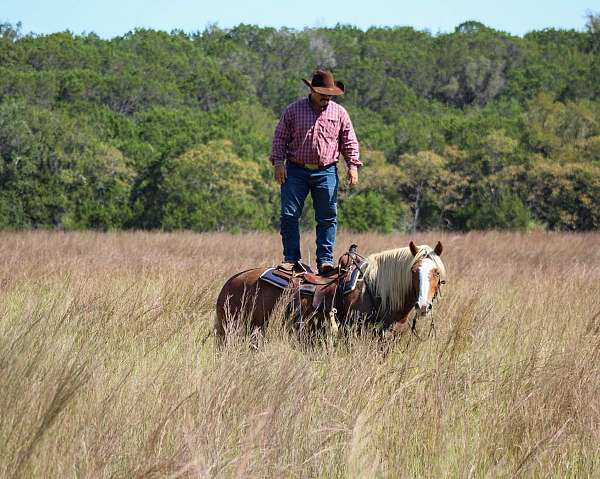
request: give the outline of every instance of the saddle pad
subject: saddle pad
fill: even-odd
[[[271,267],[264,271],[259,278],[260,279],[268,283],[281,289],[285,289],[289,287],[289,282],[287,278],[279,276],[277,268]],[[312,284],[302,283],[300,285],[300,294],[313,295],[315,292],[316,286]]]
[[[259,278],[264,281],[277,287],[284,289],[288,287],[288,280],[281,277],[275,274],[276,268],[272,267],[267,269],[261,274]]]

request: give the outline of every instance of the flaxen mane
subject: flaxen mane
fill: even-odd
[[[413,257],[409,247],[404,247],[373,254],[368,257],[368,266],[365,272],[365,280],[371,288],[373,293],[381,299],[381,308],[388,311],[401,311],[405,306],[405,299],[412,288],[411,271],[412,266],[423,257],[428,256],[434,261],[440,272],[441,278],[445,280],[446,271],[440,257],[434,253],[432,248],[426,245],[419,245],[417,255]]]

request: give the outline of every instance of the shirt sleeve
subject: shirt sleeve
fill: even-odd
[[[275,129],[272,143],[271,162],[274,166],[278,166],[284,164],[288,146],[291,141],[292,132],[291,125],[291,114],[288,107],[283,113]]]
[[[357,169],[363,166],[363,164],[359,158],[359,145],[352,123],[348,114],[344,111],[342,115],[342,123],[340,135],[340,151],[344,157],[349,169]]]

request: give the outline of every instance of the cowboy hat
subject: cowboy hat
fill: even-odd
[[[303,78],[303,82],[310,88],[316,92],[325,95],[335,96],[344,95],[345,89],[343,82],[334,80],[333,74],[327,70],[317,70],[313,75],[311,82]]]

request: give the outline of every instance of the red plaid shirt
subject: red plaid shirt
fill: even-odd
[[[309,96],[289,105],[283,113],[275,130],[272,146],[271,162],[276,166],[283,164],[285,160],[300,164],[313,164],[321,166],[326,166],[337,162],[341,151],[349,168],[357,168],[363,165],[359,158],[359,147],[356,135],[347,111],[340,105],[330,100],[328,105],[319,115],[311,108]]]

